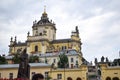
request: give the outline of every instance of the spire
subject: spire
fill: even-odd
[[[44,13],[46,13],[46,6],[44,6]]]
[[[41,19],[37,22],[32,23],[38,25],[39,24],[40,25],[47,24],[56,25],[50,21],[49,20],[46,10],[46,6],[44,6],[44,10],[42,14]]]
[[[46,6],[44,6],[44,11],[42,15],[43,16],[47,16],[46,10]]]

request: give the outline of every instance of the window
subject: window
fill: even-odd
[[[57,74],[57,79],[62,79],[62,74]]]
[[[42,33],[39,33],[40,36],[42,36]]]
[[[12,79],[13,79],[13,73],[9,73],[9,78]]]
[[[75,59],[71,58],[71,62],[74,62],[74,60]]]
[[[48,72],[45,72],[45,79],[49,78],[48,77]]]
[[[76,66],[78,69],[78,61],[76,61]]]
[[[66,50],[68,48],[66,46],[62,46],[62,50]]]
[[[56,59],[55,60],[54,58],[53,63],[56,63]]]
[[[38,52],[38,46],[35,46],[35,52]]]
[[[36,31],[36,34],[38,34],[38,31]]]

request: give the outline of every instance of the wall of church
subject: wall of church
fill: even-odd
[[[80,43],[74,42],[69,42],[67,43],[54,43],[53,46],[55,47],[55,51],[59,51],[65,49],[74,49],[79,52],[80,52],[81,49],[79,48],[81,48],[80,45],[81,47]]]
[[[20,49],[23,50],[28,47],[26,46],[16,46],[14,47],[10,47],[11,51],[10,49],[10,54],[11,54],[18,53],[16,52]]]
[[[71,80],[76,80],[77,78],[81,78],[83,80],[88,80],[86,79],[87,67],[85,65],[81,65],[81,67],[80,68],[72,69],[64,69],[66,70],[62,69],[51,69],[51,67],[50,66],[46,67],[43,66],[37,67],[38,66],[34,67],[30,67],[30,80],[32,78],[32,74],[33,75],[36,73],[40,73],[44,75],[45,78],[46,76],[45,72],[46,73],[48,73],[48,76],[52,77],[52,79],[58,79],[58,74],[61,74],[61,79],[59,80],[64,80],[64,70],[65,72],[65,80],[67,80],[68,77],[71,77],[73,79]],[[19,68],[1,68],[3,69],[0,68],[1,79],[2,78],[9,78],[10,77],[10,73],[14,74],[13,75],[13,78],[16,78],[17,77],[18,69]]]
[[[38,26],[33,28],[33,36],[40,36],[44,39],[48,39],[50,41],[54,40],[55,38],[56,40],[56,30],[52,27],[54,26],[49,26],[45,25],[43,26]]]
[[[55,51],[59,51],[65,49],[72,49],[71,44],[72,43],[57,43],[53,44],[53,45],[55,49]]]
[[[71,68],[75,68],[80,66],[82,64],[81,57],[82,56],[76,55],[70,55],[72,56],[68,56],[69,64],[70,69]]]
[[[70,55],[66,56],[68,57],[69,68],[75,68],[79,67],[82,63],[82,56],[78,54],[76,55]],[[58,67],[59,56],[57,56],[59,55],[55,56],[41,57],[39,59],[40,61],[45,62],[45,58],[47,61],[47,63],[51,65],[53,62],[56,68],[57,67]],[[57,54],[56,52],[55,54]],[[51,52],[51,54],[52,54],[52,53]]]
[[[2,68],[1,70],[0,68],[1,78],[5,78],[9,79],[10,75],[11,72],[13,74],[13,78],[17,78],[18,70],[18,68]],[[30,80],[32,78],[32,74],[33,75],[36,73],[40,73],[44,75],[45,77],[45,72],[49,72],[50,71],[50,67],[31,67],[30,70]]]
[[[45,26],[46,33],[47,37],[47,39],[51,41],[56,39],[56,32],[54,28],[52,27],[54,26]]]
[[[30,42],[29,44],[28,53],[33,54],[37,53],[41,53],[44,54],[46,52],[47,48],[47,46],[49,46],[48,42],[44,41],[40,41],[42,42]],[[38,49],[35,49],[36,45]]]
[[[2,68],[1,70],[0,68],[1,78],[7,78],[7,80],[10,76],[10,73],[13,73],[13,78],[16,78],[18,73],[18,68]]]
[[[50,67],[46,67],[42,66],[44,67],[31,67],[30,70],[30,79],[32,79],[32,77],[34,74],[39,73],[43,74],[44,78],[45,76],[45,72],[49,72],[50,71]]]
[[[106,64],[100,64],[101,68],[101,78],[102,80],[106,80],[107,77],[111,78],[111,80],[114,80],[112,79],[116,77],[120,79],[120,66],[109,66]],[[116,78],[116,80],[117,80],[117,79]]]
[[[75,69],[60,69],[52,70],[52,73],[50,74],[53,80],[54,79],[58,79],[58,76],[60,79],[61,80],[68,80],[68,78],[71,78],[73,80],[77,80],[77,78],[80,78],[82,80],[87,80],[86,75],[87,71],[87,67],[83,65],[84,66],[79,67],[81,68]],[[62,75],[60,76],[58,75]],[[65,78],[66,79],[64,79],[64,78]]]
[[[76,35],[71,35],[71,39],[73,40],[80,41],[80,38],[75,36]]]

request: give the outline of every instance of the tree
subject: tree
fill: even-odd
[[[12,58],[12,60],[14,63],[15,64],[19,64],[20,62],[20,54],[17,53],[13,55],[15,56]]]
[[[5,59],[6,58],[0,55],[0,64],[7,64],[7,60]]]
[[[68,58],[65,54],[65,53],[59,55],[58,67],[61,68],[65,68],[68,64]]]
[[[39,62],[39,57],[37,56],[30,56],[29,61],[31,63]]]

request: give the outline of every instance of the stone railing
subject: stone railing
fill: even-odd
[[[46,38],[45,36],[28,36],[27,39],[27,41],[31,41],[43,39],[47,39]]]

